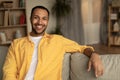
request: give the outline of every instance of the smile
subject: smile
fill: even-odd
[[[36,26],[37,29],[42,29],[44,27],[41,25]]]

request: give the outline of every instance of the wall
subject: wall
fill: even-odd
[[[48,8],[50,12],[51,13],[51,12],[51,8],[55,1],[56,0],[26,0],[26,8],[27,20],[28,32],[32,31],[31,30],[30,16],[32,7],[36,6],[37,5],[42,5]],[[49,32],[54,30],[56,26],[56,18],[51,14],[50,15],[50,18],[47,30],[45,31]]]

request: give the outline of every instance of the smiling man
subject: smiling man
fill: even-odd
[[[33,12],[32,10],[31,18],[32,30],[31,35],[34,36],[43,36],[47,27],[49,18],[49,11],[47,11],[43,9],[36,8]]]
[[[8,54],[7,54],[5,62],[3,68],[3,80],[62,80],[61,73],[62,75],[62,64],[64,56],[65,53],[68,52],[75,53],[73,52],[78,52],[83,53],[90,58],[88,65],[88,71],[90,71],[92,65],[94,69],[96,77],[101,76],[103,73],[103,66],[98,54],[96,53],[92,47],[83,45],[80,45],[73,41],[63,37],[63,36],[53,34],[55,35],[53,35],[47,34],[45,31],[48,25],[49,17],[49,13],[48,9],[42,6],[35,6],[32,10],[30,19],[32,27],[32,31],[28,36],[14,40],[9,48]]]

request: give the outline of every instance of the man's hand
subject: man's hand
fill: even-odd
[[[91,69],[91,67],[93,67],[95,72],[95,76],[98,77],[102,75],[103,75],[104,70],[103,65],[100,58],[98,54],[94,53],[92,53],[92,54],[89,61],[88,66],[88,71],[92,70]]]

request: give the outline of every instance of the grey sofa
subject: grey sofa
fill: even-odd
[[[89,58],[86,56],[82,54],[78,53],[70,54],[71,53],[66,53],[64,57],[63,65],[62,76],[63,79],[61,80],[120,80],[120,75],[119,77],[120,71],[120,54],[104,55],[100,55],[101,58],[104,65],[105,69],[104,75],[98,78],[97,79],[94,75],[94,71],[93,69],[89,72],[87,72],[87,65]],[[0,80],[2,80],[2,68],[6,54],[8,50],[8,47],[6,46],[0,46]]]
[[[88,57],[84,55],[79,53],[76,53],[72,54],[69,53],[65,54],[65,56],[63,66],[63,74],[62,76],[63,80],[120,80],[120,54],[112,54],[104,55],[100,55],[100,59],[101,58],[105,69],[104,74],[103,76],[96,78],[94,74],[94,70],[92,69],[89,73],[87,70],[87,64],[89,59]]]
[[[0,80],[2,80],[2,69],[5,58],[8,50],[8,47],[6,46],[0,46]]]

